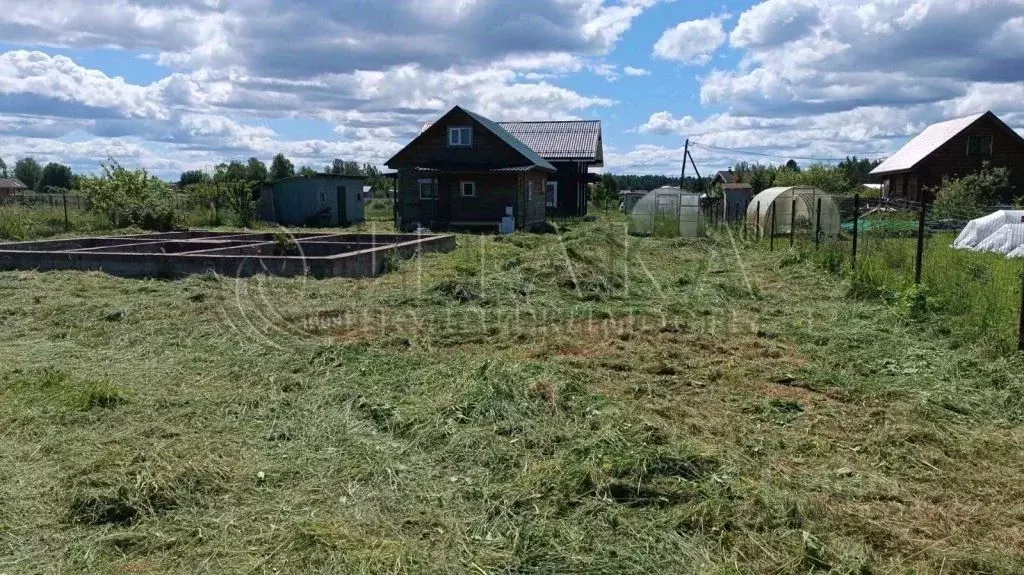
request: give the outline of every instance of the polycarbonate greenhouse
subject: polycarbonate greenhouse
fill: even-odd
[[[704,237],[704,224],[701,212],[699,194],[689,192],[678,188],[664,187],[649,192],[636,203],[630,215],[629,232],[634,235],[649,236],[695,238]]]
[[[831,196],[819,189],[811,187],[792,186],[771,188],[761,192],[752,199],[747,210],[747,225],[758,228],[761,234],[789,234],[793,223],[800,229],[813,231],[818,223],[817,208],[820,204],[820,233],[826,236],[837,236],[841,230],[841,223],[839,210]]]

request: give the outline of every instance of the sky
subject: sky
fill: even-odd
[[[849,156],[884,158],[932,122],[989,110],[1024,133],[1024,0],[354,0],[0,0],[0,156],[10,165],[23,156],[69,164],[76,172],[95,172],[107,158],[172,179],[188,169],[210,169],[218,163],[255,156],[267,162],[280,151],[299,165],[322,166],[337,158],[381,165],[431,121],[456,104],[497,120],[601,119],[608,173],[679,174],[685,139],[691,139],[697,165],[705,174],[744,161],[781,162],[794,157],[802,165]]]

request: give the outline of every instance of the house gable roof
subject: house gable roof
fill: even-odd
[[[871,175],[880,175],[910,170],[949,141],[983,118],[990,117],[1023,142],[1021,136],[1003,122],[990,111],[934,124],[928,127],[880,165],[871,171]]]
[[[599,166],[603,166],[603,147],[600,120],[569,120],[567,121],[499,122],[498,124],[545,159],[553,161],[587,161]]]
[[[28,189],[28,186],[16,178],[5,178],[0,180],[0,188],[7,189]]]
[[[721,180],[725,184],[732,184],[737,183],[737,177],[736,173],[730,170],[723,170],[717,172],[711,181],[716,181]]]
[[[535,151],[511,134],[504,128],[495,122],[483,116],[460,107],[456,106],[429,127],[424,127],[419,134],[405,147],[388,160],[385,164],[389,166],[401,156],[404,151],[422,139],[426,137],[433,127],[439,124],[443,125],[445,118],[455,113],[460,112],[468,116],[482,127],[490,132],[521,155],[528,163],[527,169],[540,168],[552,172],[558,171],[552,165]]]

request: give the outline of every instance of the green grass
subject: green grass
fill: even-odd
[[[1002,355],[1012,353],[1017,349],[1017,332],[1021,302],[1021,274],[1024,270],[1024,261],[990,253],[979,253],[951,248],[956,234],[938,232],[927,239],[923,260],[921,287],[914,286],[917,238],[867,238],[860,253],[856,270],[853,274],[851,294],[858,297],[877,298],[897,303],[911,320],[930,317],[943,324],[948,333],[963,344],[981,348],[989,355]]]
[[[199,276],[176,282],[124,280],[97,273],[0,272],[0,573],[891,573],[1021,573],[1024,436],[1024,361],[1010,354],[989,359],[948,329],[938,312],[911,319],[889,300],[848,298],[849,284],[795,251],[750,249],[722,237],[699,241],[624,237],[625,219],[612,214],[592,223],[569,223],[563,235],[460,236],[456,252],[389,264],[393,272],[380,278],[319,280]]]

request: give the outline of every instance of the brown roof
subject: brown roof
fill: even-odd
[[[28,186],[26,185],[18,179],[14,178],[8,178],[4,179],[0,179],[0,189],[28,189]]]
[[[548,161],[587,161],[599,166],[603,165],[603,149],[600,120],[570,120],[566,121],[509,122],[498,122],[501,126],[517,139],[528,146]]]
[[[730,170],[726,171],[718,171],[713,179],[721,179],[725,184],[729,184],[736,183],[737,177],[736,173]]]

